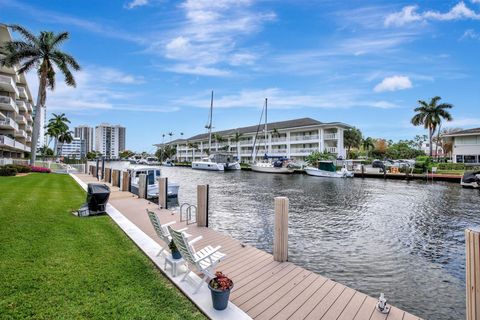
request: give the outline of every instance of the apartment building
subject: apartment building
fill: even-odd
[[[220,131],[212,134],[223,136],[224,141],[220,142],[213,140],[211,152],[227,151],[237,157],[239,161],[247,163],[252,162],[254,158],[262,158],[266,152],[270,156],[282,156],[301,161],[314,151],[326,152],[331,153],[338,157],[346,158],[346,150],[343,143],[343,131],[352,127],[341,122],[325,123],[309,118],[301,118],[287,121],[268,123],[267,141],[264,140],[263,126],[256,125],[245,127]],[[198,160],[207,155],[208,144],[208,134],[200,134],[190,138],[175,140],[167,144],[175,145],[177,149],[176,158],[180,161],[187,161]],[[234,139],[237,133],[241,135],[239,140]],[[158,148],[163,144],[156,144]],[[196,144],[196,148],[191,147]]]
[[[472,129],[464,130],[448,134],[443,135],[442,138],[446,140],[450,140],[452,143],[452,159],[454,163],[463,163],[467,164],[476,165],[480,164],[480,128],[474,128]]]
[[[69,158],[74,159],[82,159],[86,157],[85,146],[85,140],[82,139],[78,137],[74,137],[74,138],[71,143],[59,143],[57,149],[57,154],[60,156]]]
[[[125,150],[126,128],[119,125],[112,125],[105,123],[103,123],[95,127],[95,150],[100,153],[104,156],[111,159],[119,159],[119,153]]]
[[[86,125],[81,125],[74,128],[74,137],[78,138],[84,141],[84,143],[85,153],[92,152],[94,149],[94,128]]]
[[[12,68],[0,67],[0,159],[4,162],[21,159],[25,157],[25,152],[31,152],[31,148],[33,125],[33,99],[24,74],[18,74],[16,67]],[[5,25],[0,24],[0,45],[8,41],[12,40],[11,34]]]

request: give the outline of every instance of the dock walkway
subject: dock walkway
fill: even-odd
[[[193,237],[201,235],[203,239],[195,244],[198,249],[206,245],[221,246],[221,251],[227,255],[226,259],[220,263],[217,269],[223,272],[233,280],[234,286],[231,295],[230,301],[254,319],[298,319],[377,320],[411,320],[419,318],[397,308],[393,306],[388,316],[375,310],[377,300],[360,292],[288,262],[281,263],[274,261],[272,255],[234,239],[217,231],[208,228],[198,227],[194,224],[187,225],[180,221],[179,215],[164,209],[159,209],[158,205],[137,197],[128,192],[119,191],[118,187],[111,187],[112,191],[109,202],[114,207],[124,216],[160,245],[165,246],[157,237],[145,211],[147,208],[157,213],[163,223],[174,221],[178,222],[172,227],[176,229],[188,227],[188,231]],[[97,182],[97,178],[84,174],[75,175],[85,183]]]

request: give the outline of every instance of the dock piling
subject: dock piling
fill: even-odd
[[[480,319],[480,229],[472,230],[474,229],[465,229],[466,253],[466,306],[467,320],[476,320]]]
[[[162,209],[168,209],[168,178],[164,177],[159,177],[158,180],[158,193],[158,199],[159,207]]]
[[[288,222],[289,200],[287,197],[275,197],[275,218],[274,233],[273,256],[275,261],[284,262],[288,260]]]
[[[129,172],[127,171],[123,171],[122,174],[122,178],[121,191],[130,191],[130,181]]]
[[[141,174],[139,175],[138,190],[138,197],[141,198],[146,199],[147,197],[147,175],[145,174]]]
[[[200,227],[208,227],[208,222],[209,200],[209,185],[198,185],[197,188],[197,225]]]
[[[111,168],[105,168],[104,171],[105,175],[104,173],[104,181],[108,183],[112,182],[111,181]]]

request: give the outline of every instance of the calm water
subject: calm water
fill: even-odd
[[[274,211],[273,202],[274,196],[287,196],[290,200],[289,233],[289,260],[308,269],[375,297],[383,291],[391,303],[409,312],[427,319],[465,319],[464,230],[467,226],[480,226],[479,190],[462,189],[458,184],[440,183],[411,182],[375,179],[328,179],[295,174],[291,175],[263,174],[243,171],[222,173],[199,171],[179,167],[175,168],[164,168],[162,174],[180,185],[179,203],[196,203],[196,184],[210,184],[210,227],[268,252],[272,252]]]

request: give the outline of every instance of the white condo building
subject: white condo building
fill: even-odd
[[[119,153],[125,150],[126,128],[119,125],[112,125],[105,123],[103,123],[95,127],[95,150],[100,153],[107,158],[114,159],[119,159]]]
[[[452,140],[452,151],[453,155],[452,158],[454,163],[462,163],[476,165],[480,164],[480,128],[475,128],[473,129],[463,130],[448,134],[443,135],[442,138],[446,140]]]
[[[79,138],[84,141],[85,154],[94,150],[94,128],[86,125],[81,125],[74,128],[74,137]]]
[[[85,146],[85,140],[82,139],[78,137],[74,137],[74,138],[71,143],[59,143],[57,147],[57,154],[60,156],[69,158],[74,159],[82,159],[86,157]]]
[[[345,158],[346,152],[343,141],[343,131],[352,127],[341,122],[325,123],[309,118],[302,118],[285,121],[268,123],[267,151],[265,147],[263,124],[259,129],[258,125],[220,131],[212,133],[222,136],[226,141],[218,143],[213,140],[211,153],[225,150],[237,157],[240,162],[247,163],[253,161],[254,144],[255,136],[257,136],[255,146],[255,158],[262,158],[266,152],[270,156],[282,156],[302,161],[314,151],[327,152]],[[208,142],[208,134],[200,134],[187,139],[178,139],[168,143],[177,147],[176,159],[180,161],[187,161],[198,160],[207,156]],[[242,135],[238,142],[233,139],[237,132]],[[198,148],[191,148],[191,144],[196,144]],[[163,144],[156,144],[158,148]]]
[[[24,158],[24,152],[31,152],[31,148],[33,125],[33,101],[31,93],[24,74],[18,74],[16,67],[12,68],[0,67],[0,162],[10,162],[16,159]],[[0,24],[0,45],[13,39],[8,29],[5,25]]]

